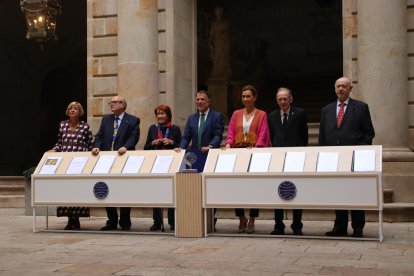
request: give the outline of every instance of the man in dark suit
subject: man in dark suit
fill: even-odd
[[[119,96],[114,96],[109,104],[113,113],[114,114],[103,116],[99,130],[95,138],[94,147],[92,150],[92,155],[99,155],[100,150],[107,151],[117,151],[119,155],[123,155],[128,150],[135,150],[135,146],[139,139],[140,133],[139,129],[140,119],[125,112],[127,104],[124,98]],[[118,221],[118,215],[116,207],[106,207],[108,219],[105,226],[101,228],[102,231],[115,230],[117,229]],[[120,207],[120,215],[119,224],[123,230],[127,231],[130,230],[131,225],[130,212],[131,208],[127,207]]]
[[[271,143],[273,147],[285,147],[308,146],[308,134],[307,117],[305,111],[298,107],[292,106],[293,97],[290,89],[281,87],[277,90],[276,99],[279,108],[268,115],[268,121]],[[293,221],[291,225],[294,235],[303,235],[302,230],[303,224],[301,220],[302,216],[302,209],[293,209]],[[275,224],[274,229],[271,233],[271,235],[284,235],[285,226],[283,222],[283,209],[275,209]]]
[[[175,150],[187,149],[190,143],[192,144],[192,150],[196,153],[198,158],[196,166],[199,172],[203,171],[209,149],[214,148],[219,148],[221,144],[224,128],[224,120],[222,114],[210,108],[210,94],[205,90],[201,90],[196,93],[196,104],[198,111],[194,114],[190,115],[187,121],[183,135],[179,147]]]
[[[375,134],[368,106],[366,103],[349,98],[352,87],[350,79],[346,77],[341,77],[335,83],[335,91],[337,95],[337,101],[330,104],[322,108],[320,120],[319,141],[319,146],[338,146],[361,145],[371,145]],[[335,210],[336,216],[333,230],[326,233],[327,236],[346,236],[348,225],[348,210]],[[352,210],[351,213],[353,233],[352,237],[362,237],[365,223],[365,212],[362,210]]]

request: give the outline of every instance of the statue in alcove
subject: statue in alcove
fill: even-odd
[[[230,25],[228,20],[224,18],[224,11],[222,7],[216,7],[214,11],[215,16],[211,24],[209,38],[209,42],[210,56],[213,65],[211,74],[210,78],[217,79],[228,79],[231,77],[230,56],[230,36],[229,38]]]

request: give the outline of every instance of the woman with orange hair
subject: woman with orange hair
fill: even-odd
[[[172,117],[172,113],[170,107],[162,104],[154,109],[154,113],[156,117],[157,123],[150,126],[148,132],[146,143],[143,150],[159,150],[172,149],[177,148],[181,140],[182,136],[181,132],[178,126],[172,124],[171,121]],[[153,208],[153,216],[154,222],[149,231],[157,231],[163,229],[162,208]],[[171,230],[175,230],[175,223],[174,208],[168,208],[168,222]]]

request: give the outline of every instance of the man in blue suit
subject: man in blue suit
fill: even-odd
[[[117,151],[119,155],[123,155],[128,150],[135,150],[135,146],[139,139],[140,133],[139,129],[140,119],[125,112],[127,104],[124,98],[119,96],[114,96],[109,104],[113,113],[114,114],[103,116],[99,130],[95,138],[94,147],[92,150],[92,155],[99,155],[100,150],[107,151]],[[102,231],[115,230],[117,229],[118,221],[118,215],[116,207],[106,207],[108,219],[105,226],[101,228]],[[123,230],[127,231],[131,228],[130,212],[131,208],[127,207],[120,207],[120,215],[119,224]]]
[[[368,106],[366,103],[350,98],[350,93],[352,89],[352,85],[350,79],[346,77],[342,77],[335,81],[335,90],[338,100],[322,108],[320,120],[319,141],[319,146],[338,146],[361,145],[371,145],[375,134]],[[333,230],[325,233],[328,236],[346,236],[348,225],[348,210],[335,210],[336,217]],[[352,237],[362,237],[365,223],[365,214],[364,210],[352,210],[351,215],[353,232]]]
[[[208,152],[211,148],[220,148],[224,130],[224,120],[222,114],[210,108],[210,94],[205,90],[199,90],[196,94],[196,105],[198,110],[199,111],[189,116],[185,128],[179,147],[174,150],[179,151],[182,149],[187,149],[191,141],[192,147],[191,145],[192,151],[197,155],[197,159],[195,166],[198,172],[202,172],[207,158]],[[214,232],[215,230],[215,225],[218,219],[214,218]],[[214,209],[214,216],[216,212],[216,209]]]
[[[201,90],[196,93],[196,104],[198,111],[190,116],[187,121],[182,139],[177,150],[186,149],[189,147],[190,141],[192,145],[191,147],[198,157],[196,165],[198,172],[202,172],[204,168],[205,163],[209,149],[214,148],[219,148],[221,144],[224,128],[224,120],[222,114],[210,108],[210,96],[208,92],[204,90]]]

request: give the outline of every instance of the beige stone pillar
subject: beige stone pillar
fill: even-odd
[[[140,127],[141,135],[137,149],[142,149],[145,141],[149,125],[155,122],[153,110],[158,104],[158,15],[158,9],[157,0],[118,0],[118,94],[126,98],[128,105],[127,112],[139,117],[141,121]]]
[[[375,143],[383,145],[384,154],[401,155],[409,151],[408,132],[408,108],[407,99],[408,83],[407,78],[408,74],[407,51],[406,4],[406,0],[357,0],[358,24],[357,52],[358,62],[358,92],[356,96],[369,104],[374,126],[376,132]]]

